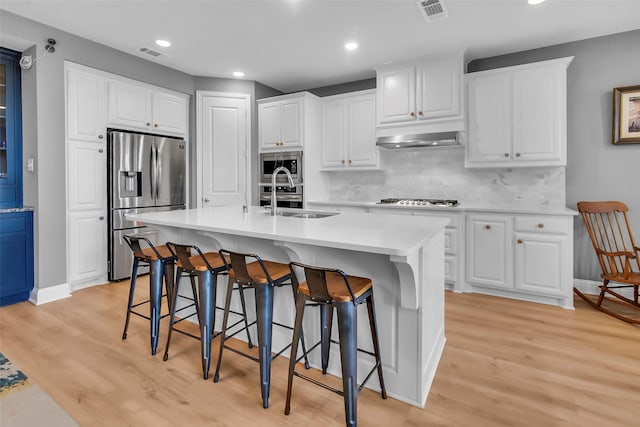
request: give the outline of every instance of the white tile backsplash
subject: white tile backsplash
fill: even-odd
[[[464,203],[485,203],[508,204],[530,207],[543,206],[564,207],[566,203],[565,182],[565,167],[490,169],[468,169],[464,167],[464,149],[459,147],[406,149],[394,150],[380,150],[382,170],[376,171],[329,172],[330,199],[338,201],[358,201],[369,202],[388,197],[429,198],[441,198],[456,199]],[[516,200],[517,196],[522,200]]]

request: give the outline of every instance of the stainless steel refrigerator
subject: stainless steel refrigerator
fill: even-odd
[[[131,250],[122,238],[124,234],[139,235],[146,237],[155,244],[164,244],[157,231],[140,223],[125,218],[125,214],[130,213],[184,209],[186,200],[186,157],[185,143],[183,139],[120,131],[110,130],[108,134],[108,170],[109,214],[108,230],[109,254],[109,280],[120,280],[130,277],[133,259]]]

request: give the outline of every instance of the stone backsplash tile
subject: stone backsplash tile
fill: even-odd
[[[381,150],[382,170],[377,171],[347,172],[330,172],[330,199],[338,201],[373,201],[387,197],[440,198],[458,199],[463,203],[486,203],[513,204],[530,207],[541,206],[565,207],[565,167],[491,169],[468,169],[464,167],[464,149],[457,147],[450,148],[432,148],[397,150]]]

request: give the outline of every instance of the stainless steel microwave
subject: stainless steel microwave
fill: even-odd
[[[301,183],[303,178],[302,171],[302,151],[293,151],[291,152],[286,152],[264,153],[260,154],[260,182],[266,184],[270,184],[272,180],[272,173],[277,168],[283,166],[289,170],[295,183]],[[277,178],[277,183],[286,183],[287,179],[285,174],[279,174]]]

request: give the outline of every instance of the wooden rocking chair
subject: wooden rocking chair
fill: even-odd
[[[596,302],[589,298],[574,287],[574,292],[595,308],[621,320],[635,324],[640,324],[640,317],[630,317],[624,313],[624,308],[634,308],[640,313],[638,294],[640,283],[640,248],[635,244],[627,217],[628,208],[624,203],[616,201],[588,202],[577,203],[578,208],[594,247],[602,272],[603,283],[599,286],[601,290]],[[621,288],[633,288],[633,299],[624,296],[614,290]],[[619,304],[607,304],[606,308],[602,306],[605,299]],[[609,286],[609,282],[615,282],[616,286]],[[604,298],[607,294],[616,298]]]

